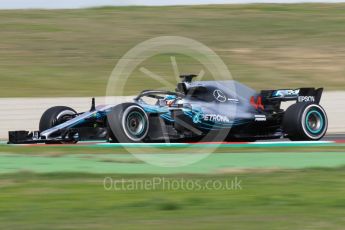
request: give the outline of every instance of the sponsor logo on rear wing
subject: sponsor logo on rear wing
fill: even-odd
[[[299,89],[294,89],[296,90],[290,89],[285,89],[283,90],[279,90],[273,91],[272,96],[272,97],[277,98],[286,98],[290,97],[294,98],[298,96],[300,91]]]
[[[298,102],[306,102],[315,103],[319,104],[323,90],[323,88],[317,88],[319,89],[311,88],[302,88],[298,89],[284,89],[274,90],[270,91],[272,92],[266,99],[273,99],[284,101],[295,100]]]

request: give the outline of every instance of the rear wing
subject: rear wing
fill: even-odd
[[[317,88],[319,89],[311,88],[301,88],[299,89],[290,89],[268,90],[262,90],[260,94],[264,102],[271,102],[294,101],[294,99],[297,103],[302,102],[307,102],[312,103],[319,104],[322,96],[323,88]]]

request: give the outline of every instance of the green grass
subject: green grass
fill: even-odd
[[[137,175],[130,176],[124,175],[60,174],[36,174],[28,173],[6,174],[0,175],[1,192],[0,197],[0,229],[139,229],[224,229],[225,226],[240,230],[253,229],[343,229],[345,222],[344,217],[345,201],[344,197],[345,187],[345,171],[343,167],[337,169],[315,169],[267,173],[249,173],[203,176],[178,175],[164,177],[165,181],[176,183],[182,188],[182,178],[186,181],[198,181],[202,184],[209,180],[224,183],[237,177],[241,182],[241,190],[186,190],[180,189],[174,190],[163,190],[163,186],[155,186],[155,189],[147,190],[118,191],[114,190],[106,191],[103,186],[103,181],[106,176],[117,180],[152,180],[153,176]]]
[[[277,88],[309,86],[322,86],[329,90],[337,90],[344,89],[345,60],[343,56],[345,45],[345,32],[344,28],[345,18],[345,4],[298,4],[294,5],[272,4],[254,4],[252,5],[241,5],[158,7],[107,7],[91,9],[69,10],[26,10],[0,11],[0,34],[1,38],[0,51],[0,97],[61,96],[81,96],[104,95],[108,77],[118,60],[131,48],[137,44],[150,38],[167,35],[182,36],[198,40],[213,49],[224,61],[232,72],[233,78],[257,89],[266,88]],[[165,77],[173,83],[173,72],[168,55],[159,55],[142,64],[147,68]],[[134,71],[126,87],[125,94],[132,95],[146,88],[158,88],[162,86],[153,80],[145,78],[139,71]],[[176,59],[181,72],[186,73],[190,72],[199,73],[201,66],[194,61],[177,54]],[[206,71],[205,79],[210,77]]]
[[[336,167],[345,166],[344,148],[341,144],[325,146],[320,145],[302,146],[274,146],[268,147],[261,144],[247,147],[232,145],[215,148],[196,146],[188,148],[180,147],[154,147],[132,147],[128,148],[109,146],[83,146],[79,145],[63,146],[18,146],[4,145],[0,146],[0,173],[11,173],[22,171],[41,173],[67,172],[84,173],[108,173],[131,174],[164,174],[187,173],[200,174],[255,170],[263,171],[267,170],[288,169],[300,169],[318,167]],[[160,167],[156,165],[162,165],[170,165],[167,167]],[[169,167],[173,165],[172,164],[180,167]]]
[[[343,215],[345,208],[345,201],[343,195],[345,191],[345,183],[344,152],[343,146],[277,147],[244,148],[238,147],[218,148],[216,153],[196,164],[179,168],[157,168],[136,159],[123,148],[118,148],[101,146],[92,148],[85,146],[18,146],[0,145],[0,152],[8,154],[0,154],[0,229],[158,229],[218,229],[230,226],[234,229],[343,229],[345,222]],[[209,181],[223,185],[236,178],[241,181],[241,189],[233,190],[204,188]],[[103,183],[106,176],[118,181],[124,179],[127,190],[116,187],[106,191]],[[165,181],[151,187],[131,189],[131,183],[150,183],[158,180]],[[169,152],[169,149],[157,149],[145,148],[145,153]],[[186,182],[195,184],[194,189],[186,189]],[[169,154],[159,154],[159,157],[167,157]],[[175,189],[168,189],[173,184]],[[189,148],[190,155],[194,150]],[[202,185],[200,190],[196,184]],[[284,165],[290,167],[276,167]]]
[[[107,173],[130,174],[178,174],[182,173],[199,174],[208,174],[247,171],[275,171],[285,169],[300,169],[320,167],[327,167],[331,168],[345,166],[345,156],[344,152],[291,152],[283,153],[279,152],[261,153],[241,153],[233,152],[231,153],[214,153],[206,156],[193,153],[174,154],[160,153],[150,153],[138,155],[124,154],[67,154],[63,155],[51,154],[42,155],[32,154],[0,154],[0,173],[13,173],[23,171],[39,173],[55,173],[59,172],[88,173],[94,173],[98,174]]]

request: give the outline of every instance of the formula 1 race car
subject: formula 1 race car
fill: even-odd
[[[273,90],[264,90],[259,93],[248,87],[236,81],[192,81],[196,75],[181,75],[182,82],[178,83],[175,91],[147,90],[143,91],[131,102],[115,105],[108,105],[96,106],[93,98],[90,111],[78,113],[71,108],[64,106],[56,106],[49,109],[41,116],[39,127],[39,131],[30,132],[26,131],[9,131],[9,143],[13,144],[32,143],[74,143],[87,140],[106,140],[112,142],[126,143],[131,142],[168,142],[223,141],[252,141],[266,139],[282,138],[286,137],[293,141],[306,140],[319,140],[325,135],[328,125],[327,116],[324,109],[319,104],[323,89],[308,88]],[[281,107],[281,102],[296,101],[284,111]]]

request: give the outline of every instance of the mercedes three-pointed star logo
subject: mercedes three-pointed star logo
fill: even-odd
[[[213,93],[214,96],[217,101],[221,102],[225,102],[227,99],[226,95],[220,90],[215,90]]]

